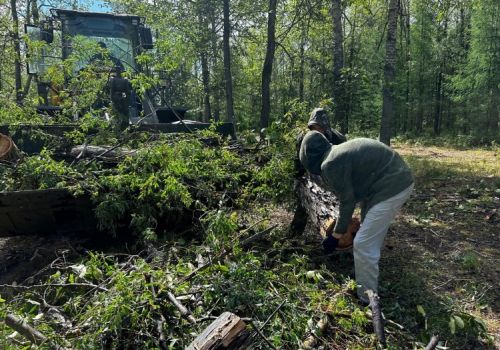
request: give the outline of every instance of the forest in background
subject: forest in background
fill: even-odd
[[[200,120],[224,120],[236,122],[239,130],[261,130],[290,111],[298,111],[305,122],[312,107],[323,106],[332,110],[333,124],[344,133],[388,137],[396,135],[415,136],[452,135],[465,144],[487,144],[498,139],[500,92],[500,3],[495,0],[360,0],[220,1],[139,1],[117,0],[106,3],[116,12],[143,16],[153,31],[155,49],[143,57],[143,63],[155,72],[156,79],[162,82],[171,105],[190,107]],[[38,103],[34,79],[27,76],[23,24],[38,24],[50,7],[86,8],[79,2],[53,2],[47,6],[36,1],[1,0],[0,5],[0,44],[3,50],[0,65],[0,122],[30,119],[26,115]]]

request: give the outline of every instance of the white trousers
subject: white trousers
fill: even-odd
[[[355,269],[355,276],[358,287],[357,292],[359,298],[363,301],[368,302],[368,298],[364,291],[371,289],[375,292],[378,292],[379,263],[381,252],[386,234],[391,223],[403,205],[409,198],[413,190],[414,184],[413,184],[396,195],[386,200],[375,205],[367,212],[359,230],[356,235],[353,244],[353,249]]]

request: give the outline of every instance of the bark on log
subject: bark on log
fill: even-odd
[[[185,350],[241,350],[246,349],[249,344],[243,344],[248,337],[248,333],[245,322],[241,320],[238,316],[229,312],[224,312],[201,333]]]
[[[304,176],[296,180],[296,191],[299,207],[296,212],[292,226],[296,226],[305,227],[305,223],[299,222],[308,219],[313,229],[319,231],[323,224],[330,219],[336,218],[338,214],[338,202],[333,193],[324,189],[314,182],[307,176]]]
[[[79,145],[72,148],[70,152],[71,156],[79,159],[82,158],[97,158],[105,160],[117,160],[122,158],[126,156],[132,156],[136,154],[136,150],[131,150],[124,148],[114,148],[111,146],[103,146],[83,145]]]

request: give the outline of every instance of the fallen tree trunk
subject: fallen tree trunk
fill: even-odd
[[[236,315],[229,312],[224,312],[201,333],[185,350],[242,350],[247,348],[249,344],[244,344],[249,334],[246,328],[246,323]]]
[[[319,233],[321,228],[328,220],[336,218],[338,214],[338,202],[333,193],[322,188],[308,176],[304,176],[296,180],[295,189],[298,202],[298,207],[295,213],[292,225],[292,230],[297,234],[302,233],[308,219],[313,229],[318,231]]]
[[[128,149],[122,147],[106,146],[98,146],[88,145],[84,144],[73,147],[70,152],[71,156],[78,159],[83,158],[94,158],[111,161],[115,161],[125,157],[126,156],[132,156],[136,154],[136,151]]]

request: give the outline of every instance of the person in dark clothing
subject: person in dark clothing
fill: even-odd
[[[379,141],[363,138],[351,140],[336,146],[331,144],[323,134],[312,130],[304,137],[300,151],[300,161],[309,173],[321,176],[328,189],[336,195],[340,203],[338,217],[332,234],[324,240],[323,245],[327,252],[331,252],[341,245],[343,236],[346,232],[354,211],[356,203],[363,203],[361,210],[361,226],[354,239],[353,246],[356,280],[358,287],[358,296],[362,301],[367,302],[365,292],[370,289],[377,293],[379,271],[378,264],[383,243],[390,224],[412,192],[414,184],[414,179],[411,171],[402,158],[392,149]]]
[[[337,145],[347,141],[346,136],[342,134],[338,131],[330,127],[327,112],[322,108],[315,108],[311,113],[310,118],[308,124],[308,128],[322,133],[332,145]]]
[[[347,140],[346,136],[345,136],[335,129],[331,128],[326,110],[322,108],[316,108],[310,113],[310,118],[307,125],[310,130],[315,130],[322,133],[332,145],[339,145]],[[301,233],[304,229],[307,221],[307,214],[305,209],[299,201],[298,202],[291,225],[291,231],[295,234]],[[305,174],[305,170],[299,159],[299,152],[305,133],[301,132],[297,138],[296,144],[295,171],[296,180]],[[324,187],[323,182],[319,176],[311,174],[310,175],[311,180],[321,187]]]
[[[308,125],[309,130],[315,130],[323,134],[332,145],[337,145],[347,141],[347,137],[331,127],[326,110],[322,108],[315,108],[311,113],[307,126]],[[295,161],[296,177],[302,176],[305,172],[304,168],[300,162],[299,157],[300,146],[306,133],[302,132],[297,136],[296,147],[297,155]]]

